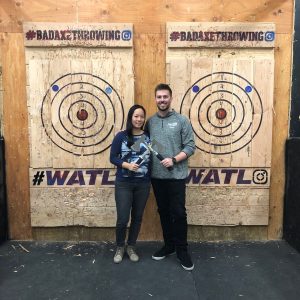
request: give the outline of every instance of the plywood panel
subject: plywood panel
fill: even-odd
[[[275,73],[274,116],[272,158],[272,172],[270,195],[270,225],[262,228],[263,234],[255,231],[251,233],[250,228],[245,226],[241,236],[245,238],[255,235],[262,237],[267,230],[269,239],[276,239],[281,237],[284,186],[284,143],[287,136],[290,78],[291,52],[291,41],[293,13],[293,0],[286,0],[264,1],[258,0],[250,1],[227,1],[211,0],[201,2],[194,0],[172,2],[168,1],[163,3],[157,0],[146,3],[137,0],[120,2],[95,0],[79,1],[68,0],[61,2],[54,0],[44,1],[34,0],[18,1],[2,0],[0,8],[0,32],[22,32],[22,25],[23,21],[62,22],[134,22],[136,37],[134,42],[135,56],[135,89],[136,93],[135,101],[146,106],[148,115],[152,114],[156,109],[153,97],[153,88],[159,82],[165,82],[164,59],[165,51],[164,44],[166,39],[165,32],[165,22],[174,21],[226,21],[275,22],[277,34],[275,57]],[[9,98],[4,95],[4,104],[7,105],[4,120],[4,129],[11,128],[5,132],[7,150],[6,161],[11,171],[10,175],[16,174],[17,178],[10,177],[8,195],[10,210],[10,218],[11,238],[17,238],[21,239],[30,236],[31,227],[19,224],[30,224],[29,205],[28,162],[25,151],[29,158],[26,118],[19,111],[20,100],[24,97],[13,97],[23,93],[20,79],[25,80],[24,59],[19,51],[23,51],[23,39],[17,35],[4,33],[0,39],[2,45],[6,45],[3,49],[12,52],[2,57],[3,68],[8,55],[11,61],[15,60],[14,77],[8,72],[11,68],[7,67],[5,90]],[[141,238],[146,236],[151,239],[151,230],[154,238],[159,238],[159,224],[153,196],[148,203],[143,224],[147,225],[142,230]],[[215,227],[210,228],[193,226],[193,231],[198,239],[205,238],[212,239],[236,237]],[[75,236],[88,239],[89,235],[85,229],[80,235],[64,233],[67,239]],[[10,42],[11,48],[7,44],[8,40],[17,42]],[[202,234],[197,236],[198,227]],[[53,50],[53,58],[58,54]],[[227,58],[232,55],[224,53]],[[233,52],[240,55],[239,50]]]
[[[206,119],[210,121],[210,131],[206,134],[208,134],[207,140],[210,140],[211,144],[209,148],[217,155],[211,155],[211,166],[215,167],[230,166],[232,157],[232,142],[233,140],[232,135],[234,128],[233,92],[233,88],[232,84],[234,81],[232,73],[233,69],[233,61],[220,58],[215,58],[213,61],[211,79],[211,95],[208,97],[209,107],[203,111],[208,114]],[[225,112],[227,116],[223,116]]]
[[[135,102],[144,106],[148,116],[152,115],[156,110],[154,91],[155,86],[160,82],[165,82],[165,35],[149,34],[139,34],[135,41],[134,61],[135,77]],[[151,192],[144,213],[139,239],[144,240],[161,240],[162,236],[159,216],[157,212],[157,206],[152,190]],[[156,51],[149,51],[152,47]]]
[[[253,98],[252,87],[250,92],[245,92],[245,89],[252,86],[253,82],[253,61],[251,57],[247,59],[241,59],[237,58],[235,62],[233,72],[241,77],[236,76],[235,81],[236,85],[233,86],[234,100],[234,106],[236,110],[237,115],[234,124],[233,138],[235,141],[239,139],[239,137],[243,136],[243,140],[248,144],[234,155],[232,157],[231,166],[236,167],[242,165],[246,167],[252,167],[252,132],[257,130],[257,126],[253,130],[250,125],[253,121],[254,110],[253,107]],[[233,148],[238,149],[243,145],[237,141],[238,146]],[[260,116],[262,115],[262,111],[260,109]]]
[[[102,1],[98,0],[67,0],[63,1],[49,0],[45,1],[33,0],[20,1],[2,0],[0,10],[0,31],[17,32],[22,32],[22,22],[26,21],[49,22],[130,22],[135,23],[135,30],[139,33],[159,33],[164,32],[165,28],[164,24],[166,21],[183,22],[212,22],[223,21],[238,22],[242,21],[249,22],[275,22],[279,33],[287,33],[292,31],[293,7],[293,0],[283,0],[263,1],[259,0],[251,1],[235,1],[227,0],[223,1],[215,0],[200,1],[195,0],[177,1],[166,1],[154,0],[150,2],[146,2],[137,0],[130,0],[119,2],[106,0]]]
[[[21,33],[11,35],[2,35],[2,45],[3,83],[5,90],[3,95],[4,105],[4,123],[5,143],[6,165],[6,178],[8,201],[9,235],[10,239],[31,239],[31,234],[30,214],[29,193],[28,185],[29,183],[29,176],[28,172],[29,164],[28,126],[26,99],[25,76],[25,59],[22,45],[23,41]]]
[[[84,47],[101,47],[105,48],[109,47],[113,48],[122,47],[132,47],[132,24],[128,23],[88,23],[90,24],[82,23],[61,23],[39,22],[27,22],[23,24],[25,47],[67,47],[71,46]]]
[[[193,225],[213,225],[224,226],[247,225],[268,225],[269,198],[269,191],[266,189],[238,189],[230,187],[228,188],[195,188],[191,187],[187,189],[187,205],[188,224]]]
[[[174,107],[180,107],[180,111],[190,119],[195,134],[196,150],[195,158],[206,157],[210,160],[196,160],[191,158],[189,163],[190,171],[188,178],[187,199],[189,216],[188,223],[195,225],[216,225],[221,226],[242,224],[247,225],[267,225],[269,213],[269,198],[271,146],[272,135],[268,130],[272,125],[272,115],[269,111],[273,101],[273,50],[252,49],[234,50],[209,49],[205,48],[193,49],[189,47],[174,49],[172,41],[172,48],[167,44],[167,50],[168,77],[176,95],[180,95],[174,101]],[[188,28],[192,32],[199,32],[202,28],[202,24],[198,23],[184,24],[169,23],[167,27],[168,32],[179,32],[181,27]],[[189,64],[193,67],[189,69],[190,74],[186,75]],[[249,195],[254,198],[249,202]],[[215,28],[214,24],[210,24],[211,28]],[[238,199],[239,203],[235,203],[234,199]],[[222,200],[218,202],[219,194]],[[260,160],[259,155],[265,158]],[[231,45],[236,48],[238,44]],[[269,31],[266,26],[264,30]]]
[[[125,122],[125,114],[134,102],[133,52],[129,45],[105,48],[100,40],[98,48],[78,47],[76,38],[73,47],[58,47],[59,40],[54,44],[49,44],[47,40],[37,40],[39,47],[31,47],[38,45],[26,42],[26,59],[28,66],[28,103],[30,123],[30,141],[31,159],[30,180],[31,216],[32,226],[69,226],[73,225],[94,226],[104,226],[109,227],[115,225],[115,206],[113,197],[114,167],[109,160],[110,145],[116,133],[124,128]],[[58,25],[30,23],[24,28],[25,40],[29,32],[35,32],[48,25],[46,32],[54,32],[60,28],[65,28],[66,24]],[[78,31],[86,30],[86,26],[75,25]],[[112,24],[112,29],[122,26]],[[93,29],[101,26],[93,24]],[[104,27],[109,30],[109,23]],[[132,40],[132,31],[129,36]],[[88,39],[84,42],[89,44]]]
[[[39,188],[31,189],[31,216],[32,226],[37,227],[41,226],[46,227],[69,226],[80,225],[91,227],[111,227],[115,226],[116,214],[114,195],[114,189],[94,188],[89,188],[83,189],[80,187],[75,188],[54,189],[50,190]]]
[[[263,101],[263,118],[261,121],[261,125],[259,130],[257,131],[256,138],[252,140],[252,157],[253,165],[264,165],[270,167],[271,165],[271,154],[272,144],[264,142],[266,136],[273,136],[269,125],[273,119],[273,101]],[[274,90],[274,81],[269,79],[274,78],[274,59],[266,57],[263,59],[254,61],[253,69],[253,83],[255,87],[259,92],[259,96],[263,99],[269,99],[273,98]],[[254,117],[254,121],[259,122],[257,113],[260,109],[259,101],[253,99],[253,103],[257,105],[253,107],[255,111]],[[252,136],[256,133],[252,130]]]
[[[291,49],[292,35],[280,35],[277,42],[278,46],[275,50],[275,84],[274,103],[273,114],[274,120],[272,132],[273,139],[272,144],[272,160],[271,164],[272,168],[271,184],[270,189],[270,217],[268,229],[268,239],[277,239],[282,237],[283,207],[285,175],[285,164],[284,160],[285,154],[285,142],[288,136],[289,113],[290,91],[290,75]]]

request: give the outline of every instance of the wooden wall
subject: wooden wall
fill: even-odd
[[[113,239],[114,229],[78,228],[56,228],[46,229],[38,228],[32,229],[30,222],[29,180],[28,117],[26,98],[25,61],[22,25],[24,21],[41,22],[125,22],[134,24],[135,101],[145,106],[149,115],[155,112],[153,89],[157,83],[165,80],[165,49],[166,41],[165,26],[166,22],[216,22],[220,21],[231,22],[275,22],[276,28],[274,113],[272,155],[272,172],[270,192],[270,213],[269,226],[247,226],[227,227],[189,226],[189,240],[252,239],[280,239],[282,234],[283,199],[284,191],[284,146],[288,131],[288,113],[290,98],[290,79],[294,0],[255,0],[251,1],[209,0],[153,1],[129,0],[120,1],[110,0],[66,0],[62,1],[50,0],[0,0],[0,56],[3,74],[3,128],[6,145],[6,160],[9,230],[10,239]],[[160,225],[152,194],[146,208],[140,239],[155,240],[161,238]]]

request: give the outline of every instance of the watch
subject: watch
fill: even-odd
[[[177,161],[175,157],[172,157],[172,160],[173,164],[177,164]]]

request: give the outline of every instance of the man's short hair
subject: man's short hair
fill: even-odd
[[[157,85],[155,89],[155,95],[156,97],[156,92],[162,90],[168,90],[170,94],[171,97],[172,95],[172,90],[169,85],[164,83],[161,83]]]

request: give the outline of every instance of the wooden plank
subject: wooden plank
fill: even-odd
[[[101,228],[97,227],[97,228],[78,226],[73,226],[69,227],[35,227],[32,229],[33,233],[33,240],[52,241],[115,241],[115,228]]]
[[[58,189],[54,188],[50,189],[44,188],[31,188],[31,218],[32,226],[37,227],[73,226],[78,225],[93,227],[115,227],[116,213],[113,188],[89,188],[83,189],[80,187],[75,188],[62,188]]]
[[[95,163],[95,155],[84,155],[89,153],[89,151],[94,152],[95,136],[96,132],[89,132],[86,128],[91,126],[97,119],[97,117],[102,118],[103,114],[103,109],[99,102],[95,96],[95,87],[98,83],[90,74],[94,75],[91,57],[87,57],[86,59],[73,59],[70,61],[71,67],[71,96],[60,109],[63,111],[68,111],[69,119],[66,125],[66,129],[70,131],[73,136],[72,140],[74,144],[81,146],[80,151],[80,155],[75,158],[73,156],[73,168],[93,168]],[[87,150],[87,145],[89,145],[89,150]]]
[[[278,41],[278,46],[275,50],[275,79],[274,77],[275,86],[273,116],[273,125],[272,158],[271,166],[272,170],[270,193],[270,217],[268,229],[268,239],[280,239],[282,235],[283,214],[284,200],[285,174],[285,142],[288,136],[289,111],[291,72],[290,74],[291,51],[292,35],[282,35]]]
[[[29,198],[29,173],[28,175],[29,161],[28,130],[28,120],[26,100],[25,60],[22,34],[11,34],[2,36],[3,49],[2,47],[3,79],[3,83],[5,90],[3,95],[4,107],[4,126],[5,138],[6,168],[6,176],[9,223],[9,239],[31,239],[30,209]]]
[[[201,57],[199,58],[191,58],[190,56],[184,57],[178,57],[172,53],[168,52],[167,62],[170,65],[169,70],[169,77],[174,96],[173,105],[179,113],[179,111],[190,118],[192,122],[192,126],[196,136],[196,145],[202,149],[207,150],[202,152],[198,151],[190,158],[189,162],[191,166],[203,166],[210,167],[210,152],[209,138],[208,140],[208,144],[201,142],[197,137],[201,129],[201,126],[209,126],[206,121],[206,117],[202,119],[202,113],[206,108],[202,108],[198,114],[198,111],[201,103],[200,99],[203,99],[211,93],[211,88],[201,89],[197,93],[193,92],[193,85],[199,85],[198,82],[201,78],[206,78],[200,83],[204,86],[209,85],[211,81],[211,77],[205,77],[209,74],[211,74],[212,67],[212,63],[211,59]],[[178,70],[178,69],[181,64],[183,66]],[[179,77],[178,74],[182,74]]]
[[[165,35],[161,34],[160,35],[154,34],[140,34],[136,36],[134,48],[134,66],[135,88],[135,94],[136,102],[144,106],[147,112],[147,117],[155,113],[157,109],[155,103],[155,99],[154,90],[156,85],[161,82],[165,82],[166,79],[165,74]],[[150,51],[150,49],[155,49],[155,51]]]
[[[199,141],[200,132],[204,133],[203,132],[203,128],[206,128],[210,133],[211,127],[207,120],[206,115],[203,114],[206,108],[210,104],[210,100],[204,103],[200,99],[206,99],[210,98],[212,92],[211,85],[212,76],[206,76],[212,73],[212,60],[210,59],[196,58],[192,60],[190,89],[189,91],[191,99],[191,105],[189,109],[191,118],[190,118],[195,134],[198,148],[205,151],[196,151],[195,153],[189,161],[189,166],[211,166],[210,138]],[[193,91],[197,86],[200,90],[199,92]]]
[[[206,227],[200,226],[194,226],[190,225],[188,228],[188,240],[195,241],[213,241],[217,242],[226,240],[233,241],[248,241],[255,240],[253,241],[262,240],[267,240],[267,226],[245,226],[247,225],[241,226],[204,226]]]
[[[156,107],[155,103],[154,90],[155,86],[160,82],[165,82],[165,35],[149,34],[140,34],[135,41],[134,66],[136,82],[135,87],[135,102],[144,106],[148,116],[149,116],[156,112]],[[139,239],[144,240],[161,240],[162,238],[160,222],[159,216],[157,212],[157,205],[153,194],[151,191],[144,213]]]
[[[178,95],[184,94],[187,89],[183,83],[184,79],[178,74],[185,74],[184,68],[179,69],[178,64],[186,65],[189,58],[194,56],[193,61],[198,62],[189,72],[197,73],[189,75],[192,79],[190,84],[194,93],[200,91],[200,97],[198,106],[193,105],[193,101],[186,101],[191,110],[186,109],[182,112],[190,117],[193,128],[198,128],[195,133],[197,142],[203,143],[206,139],[208,147],[207,151],[210,155],[210,169],[200,165],[194,166],[191,158],[189,181],[187,190],[188,222],[194,225],[205,225],[228,226],[241,224],[246,225],[267,225],[269,214],[269,190],[270,164],[265,160],[256,160],[252,155],[252,147],[247,147],[255,136],[259,128],[259,121],[263,114],[263,104],[270,108],[272,101],[272,92],[266,93],[263,86],[273,87],[272,64],[268,63],[263,65],[267,69],[262,72],[260,68],[254,68],[254,61],[259,65],[260,61],[267,57],[272,61],[272,51],[249,49],[242,51],[231,50],[231,52],[218,49],[212,51],[208,49],[198,51],[188,48],[167,48],[167,60],[169,76],[172,85],[176,86]],[[271,142],[272,136],[266,131],[272,124],[272,118],[267,118],[260,135],[255,145],[255,151],[271,149]],[[199,80],[198,70],[203,66],[199,63],[200,58],[210,61],[211,70]],[[258,167],[265,175],[266,180],[259,185],[256,176]],[[258,99],[254,79],[257,75],[256,82],[261,81],[258,85],[264,99]],[[219,109],[223,109],[226,113],[225,118],[216,114]],[[195,191],[195,203],[189,204],[193,197]],[[221,195],[222,202],[218,203],[217,195]],[[201,148],[197,150],[202,155],[205,149]],[[200,118],[200,126],[195,126]],[[235,203],[233,199],[239,199],[239,203]],[[253,200],[248,203],[249,197]],[[220,106],[217,110],[216,104]],[[173,68],[173,64],[178,66]],[[266,144],[263,148],[262,143]]]
[[[109,146],[112,142],[114,135],[123,128],[124,128],[126,120],[126,115],[129,109],[133,105],[134,97],[134,93],[133,57],[132,53],[121,52],[119,53],[113,51],[111,52],[104,53],[104,57],[102,61],[98,60],[93,60],[93,69],[97,70],[97,74],[106,80],[111,86],[112,92],[104,97],[102,95],[104,105],[106,110],[106,119],[104,128],[101,132],[101,136],[108,137],[102,142],[101,147],[106,150],[98,154],[95,159],[95,167],[114,167],[109,161]],[[104,91],[107,87],[103,86]]]
[[[237,55],[234,66],[234,84],[233,88],[234,98],[234,105],[237,113],[233,128],[233,151],[237,151],[232,156],[231,166],[236,167],[241,166],[248,167],[252,167],[252,145],[251,141],[252,139],[253,117],[253,92],[246,92],[246,89],[253,84],[253,62],[251,58],[239,58]]]
[[[91,23],[87,24],[81,23],[73,24],[75,23],[49,23],[25,22],[23,26],[24,39],[26,47],[68,47],[72,46],[89,47],[132,47],[133,35],[133,28],[131,23]]]
[[[19,27],[16,23],[16,17],[15,19],[16,13],[16,7],[13,2],[8,0],[3,0],[5,1],[1,1],[0,12],[0,21],[1,19],[0,27],[0,32],[13,32],[18,31],[16,32],[21,32]]]
[[[231,123],[233,111],[231,104],[233,96],[232,97],[233,88],[231,84],[233,81],[232,69],[233,71],[233,64],[232,60],[218,58],[213,59],[212,74],[212,88],[210,100],[210,104],[207,117],[211,125],[210,136],[211,145],[210,150],[213,154],[211,156],[211,166],[214,167],[230,166],[232,158],[232,128]],[[222,114],[227,114],[223,120],[224,115],[218,117],[218,111]]]
[[[268,189],[270,186],[270,168],[262,166],[261,168],[255,167],[243,167],[242,164],[238,167],[233,167],[229,165],[222,168],[214,167],[210,168],[200,167],[201,168],[190,167],[186,181],[186,185],[189,187],[197,186],[209,188],[226,187],[228,191],[228,187],[245,188],[249,188]]]
[[[226,240],[233,241],[263,241],[267,239],[267,226],[232,226],[228,227],[222,226],[217,227],[215,226],[196,226],[190,225],[188,228],[188,240],[197,242],[200,241],[212,241],[217,242]],[[33,240],[50,241],[109,241],[113,243],[115,242],[115,228],[97,228],[77,226],[73,226],[71,227],[51,227],[47,228],[43,227],[37,227],[33,228]],[[140,234],[138,240],[142,239]],[[158,239],[163,240],[160,236]]]
[[[266,189],[239,189],[231,187],[227,188],[218,188],[212,189],[191,187],[187,189],[187,206],[188,224],[193,225],[212,225],[221,226],[244,225],[268,225],[269,196],[269,191]],[[202,197],[198,197],[201,193]]]
[[[65,0],[59,3],[55,0],[43,1],[32,0],[26,1],[20,1],[2,0],[0,8],[0,18],[2,22],[0,24],[0,31],[3,32],[16,33],[16,32],[20,33],[23,31],[22,27],[24,21],[30,21],[34,19],[37,22],[77,22],[77,8],[74,4],[74,0]]]
[[[73,188],[72,187],[76,188],[80,187],[85,188],[93,188],[97,189],[106,187],[109,189],[114,186],[115,174],[115,170],[110,168],[106,168],[96,169],[92,168],[88,169],[82,168],[62,168],[58,169],[48,168],[30,168],[29,172],[30,174],[30,187],[33,188],[56,189],[58,193],[64,194],[57,189]],[[101,202],[101,198],[99,201]]]
[[[32,116],[37,116],[31,123],[31,156],[34,160],[31,165],[35,168],[30,170],[31,193],[31,214],[32,226],[71,226],[75,225],[92,226],[114,226],[115,220],[115,207],[112,190],[115,171],[109,160],[109,149],[113,138],[125,123],[125,114],[132,105],[134,99],[133,54],[132,49],[92,49],[85,48],[71,49],[26,48],[27,56],[29,83],[28,107]],[[106,198],[110,198],[110,206],[106,202]],[[45,147],[39,147],[42,141]],[[91,173],[96,174],[93,179]]]
[[[238,226],[237,234],[229,233],[236,228],[227,228],[195,226],[189,226],[189,233],[195,233],[195,237],[189,234],[189,238],[212,239],[248,238],[257,235],[258,239],[263,236],[273,239],[281,238],[284,185],[284,143],[287,136],[288,118],[291,52],[291,40],[293,12],[293,0],[283,1],[279,0],[263,2],[256,0],[248,2],[226,0],[222,2],[213,0],[204,2],[195,1],[181,2],[175,5],[170,3],[166,4],[156,0],[146,4],[139,1],[124,1],[116,6],[113,2],[105,0],[95,6],[95,0],[79,1],[76,7],[73,0],[69,0],[59,3],[53,0],[43,1],[30,0],[17,4],[9,0],[2,0],[0,10],[0,32],[22,32],[22,21],[78,22],[93,22],[97,21],[106,22],[130,22],[134,23],[136,33],[148,33],[146,34],[136,34],[135,46],[135,74],[136,82],[135,89],[137,102],[144,104],[147,108],[148,115],[152,114],[156,109],[155,105],[148,99],[153,99],[153,88],[159,82],[165,82],[164,62],[165,22],[170,20],[175,21],[218,21],[275,22],[277,34],[275,57],[275,93],[272,160],[272,173],[270,195],[270,226]],[[159,219],[157,215],[153,195],[148,202],[143,225],[147,225],[140,236],[150,239],[159,239]],[[23,212],[29,211],[23,204],[30,199],[23,196],[28,188],[28,182],[20,176],[22,180],[18,180],[19,186],[15,189],[9,188],[8,197],[12,209],[17,211],[17,215]],[[26,158],[22,163],[16,159],[14,154],[23,155],[26,148],[27,139],[26,134],[24,139],[18,141],[20,152],[16,151],[6,159],[9,166],[13,165],[14,172],[10,174],[11,181],[14,173],[20,171],[27,176]],[[15,128],[15,124],[21,120],[13,116],[6,128],[10,127],[10,132],[6,132],[6,142],[10,141],[9,149],[15,146],[15,131],[19,129],[17,136],[25,133],[26,124],[22,124],[22,128]],[[90,237],[89,233],[82,231],[72,234],[72,228],[64,230],[66,239]],[[21,230],[18,224],[24,222],[13,213],[9,219],[14,232]],[[21,80],[16,84],[9,83],[5,87],[9,94],[15,94],[15,87],[19,88]],[[22,59],[16,67],[14,73],[22,77]],[[17,102],[10,103],[6,111],[14,111]],[[18,38],[16,47],[23,49],[23,40]],[[2,34],[0,41],[3,44],[9,35]],[[15,78],[7,76],[8,82],[13,82]],[[5,54],[15,56],[13,46],[11,54]],[[20,234],[14,238],[24,238]],[[53,58],[57,55],[53,51]],[[27,227],[29,235],[31,229]],[[4,56],[2,62],[6,61]],[[259,229],[253,231],[254,227]],[[62,234],[57,233],[61,238]]]
[[[270,129],[273,123],[273,106],[274,84],[274,63],[273,50],[272,52],[271,57],[266,57],[262,59],[258,59],[254,61],[254,65],[253,84],[259,93],[254,94],[253,101],[254,105],[254,109],[257,113],[261,110],[257,96],[259,95],[263,103],[262,102],[263,107],[261,123],[260,127],[256,135],[254,131],[255,129],[253,126],[252,135],[253,137],[255,135],[252,141],[252,157],[253,165],[259,165],[269,167],[271,166],[272,138],[272,133]],[[260,123],[259,116],[260,115],[254,114],[254,118],[253,123]],[[269,141],[267,144],[265,141],[266,137],[268,137]]]
[[[51,137],[53,141],[53,167],[69,167],[73,166],[90,168],[95,165],[95,167],[111,167],[109,160],[109,146],[115,133],[121,129],[125,122],[125,113],[133,103],[133,71],[132,66],[133,56],[131,51],[122,51],[118,54],[111,51],[100,50],[92,54],[90,50],[80,50],[74,51],[69,49],[64,52],[58,51],[47,51],[35,50],[28,53],[28,65],[37,60],[37,70],[32,70],[31,83],[32,87],[28,90],[36,93],[29,97],[29,101],[37,101],[36,105],[29,105],[33,109],[40,108],[34,113],[38,118],[32,126],[33,133],[33,144],[36,144],[35,149],[39,149],[41,134],[35,134],[40,131],[44,134],[45,146]],[[89,132],[89,138],[84,140],[98,153],[95,164],[94,159],[89,154],[94,151],[90,147],[77,147],[74,154],[80,156],[75,159],[73,152],[75,145],[81,146],[81,141],[80,137],[81,129],[71,125],[79,118],[73,115],[75,119],[71,122],[68,115],[69,106],[75,109],[73,102],[83,103],[78,97],[85,97],[84,102],[89,105],[90,119],[95,111],[93,101],[97,104],[97,128],[102,130],[98,135],[96,129]],[[46,131],[42,127],[40,117],[41,101],[46,96],[43,102],[43,120]],[[109,95],[104,92],[108,87],[106,82],[110,83],[114,91]],[[49,61],[48,70],[43,69],[41,61]],[[49,86],[55,82],[56,87],[65,87],[58,91],[53,91],[53,86]],[[32,167],[51,166],[47,162],[45,166],[34,162]],[[38,155],[49,152],[49,151],[37,151]],[[34,76],[42,72],[37,81]],[[113,132],[109,134],[110,128],[114,128]],[[83,93],[79,93],[81,85]],[[97,142],[103,139],[101,145]],[[50,106],[53,112],[50,113]],[[84,84],[79,84],[80,80]],[[60,125],[64,124],[65,128]],[[48,155],[45,159],[49,159]]]
[[[48,88],[49,61],[37,59],[38,60],[31,60],[28,66],[28,82],[27,93],[28,97],[29,125],[30,147],[30,166],[34,168],[40,166],[41,164],[45,167],[52,167],[53,163],[52,150],[52,145],[49,138],[45,133],[45,130],[41,123],[41,116],[42,104],[45,92]],[[43,112],[48,111],[50,115],[50,108],[48,104],[43,107]],[[50,133],[51,122],[44,122]]]
[[[44,101],[44,105],[49,106],[49,111],[43,113],[43,119],[52,126],[48,128],[47,136],[51,138],[52,152],[51,154],[53,162],[53,167],[56,168],[64,167],[64,168],[73,166],[74,162],[74,157],[72,153],[73,147],[72,143],[73,137],[71,132],[64,130],[63,125],[67,118],[67,111],[62,111],[60,104],[62,104],[65,97],[72,93],[72,86],[69,81],[64,81],[65,75],[68,74],[70,79],[72,72],[71,65],[71,61],[67,59],[63,59],[59,56],[54,60],[49,60],[49,71],[46,78],[47,89],[43,91],[47,98],[47,102]],[[38,167],[44,167],[44,164],[40,164]],[[58,81],[60,77],[64,82]],[[62,90],[62,85],[65,88]]]
[[[262,23],[257,22],[253,23],[249,22],[246,23],[230,22],[167,22],[167,43],[169,48],[180,48],[185,47],[192,48],[194,47],[199,48],[203,47],[222,48],[273,48],[274,46],[276,36],[275,31],[275,24],[271,23]]]
[[[0,31],[5,32],[22,32],[22,22],[26,21],[47,22],[85,22],[89,23],[97,21],[104,22],[131,22],[135,24],[135,29],[137,33],[165,33],[165,23],[170,20],[178,22],[198,22],[209,21],[250,22],[276,22],[277,33],[288,33],[292,31],[293,9],[293,0],[276,0],[263,2],[258,0],[246,2],[225,0],[221,3],[217,0],[210,0],[203,2],[192,0],[184,1],[173,3],[165,3],[158,0],[154,0],[149,3],[145,3],[137,0],[131,1],[123,1],[117,5],[113,2],[104,0],[95,4],[95,0],[77,1],[75,4],[74,0],[66,0],[59,2],[52,0],[43,1],[33,0],[20,1],[15,3],[10,0],[2,0],[0,10]]]

